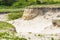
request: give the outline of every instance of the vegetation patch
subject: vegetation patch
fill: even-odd
[[[1,32],[0,35],[0,40],[28,40],[25,38],[21,38],[17,36],[16,37],[16,33],[11,31],[7,32]]]
[[[0,30],[7,29],[15,27],[14,26],[6,22],[4,22],[0,21]]]
[[[46,4],[50,4],[48,5],[53,4],[60,4],[60,0],[12,0],[14,1],[10,0],[1,0],[0,3],[0,8],[6,8],[4,9],[9,8],[23,8],[27,6],[33,5],[37,5]]]
[[[12,20],[17,19],[22,17],[23,13],[24,12],[19,12],[21,13],[9,13],[8,16],[8,20]]]

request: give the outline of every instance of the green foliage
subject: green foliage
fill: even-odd
[[[10,24],[6,22],[1,22],[0,20],[0,30],[7,29],[15,27]]]
[[[27,4],[23,1],[25,0],[16,0],[18,1],[14,3],[13,6],[14,7],[25,7],[23,6]],[[19,6],[19,5],[20,5],[21,6]]]
[[[21,8],[32,5],[35,5],[40,4],[38,5],[43,4],[57,4],[58,3],[59,5],[60,1],[60,0],[0,0],[0,6],[3,6],[1,5],[6,6],[10,6],[14,8],[14,7],[17,8]]]
[[[17,19],[21,17],[22,17],[23,12],[19,12],[21,13],[9,13],[8,15],[8,19],[11,20]]]
[[[17,33],[10,31],[8,32],[0,32],[0,40],[6,39],[4,40],[28,40],[25,38],[20,38],[14,34],[16,34]]]
[[[17,0],[0,0],[0,5],[10,6]]]

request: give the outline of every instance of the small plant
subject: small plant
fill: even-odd
[[[42,36],[44,35],[38,34],[38,36]]]
[[[53,36],[51,39],[52,40],[54,40]]]

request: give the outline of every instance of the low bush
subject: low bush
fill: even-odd
[[[9,13],[8,16],[8,20],[12,20],[17,19],[22,17],[23,13],[24,12],[19,12],[21,13]]]

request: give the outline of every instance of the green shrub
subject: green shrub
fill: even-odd
[[[9,13],[8,16],[8,20],[12,20],[17,19],[22,17],[23,12],[19,12],[21,13]]]
[[[7,29],[15,27],[14,26],[6,22],[4,22],[0,21],[0,30]]]
[[[5,6],[7,8],[11,8],[9,7],[14,8],[23,8],[27,6],[33,5],[37,5],[46,4],[60,4],[60,0],[12,0],[14,1],[10,0],[1,0],[0,2],[0,6]],[[3,8],[5,7],[0,7]]]
[[[41,4],[55,4],[60,3],[60,0],[40,0]]]
[[[29,3],[24,0],[18,0],[11,6],[14,7],[21,8],[27,6]]]

